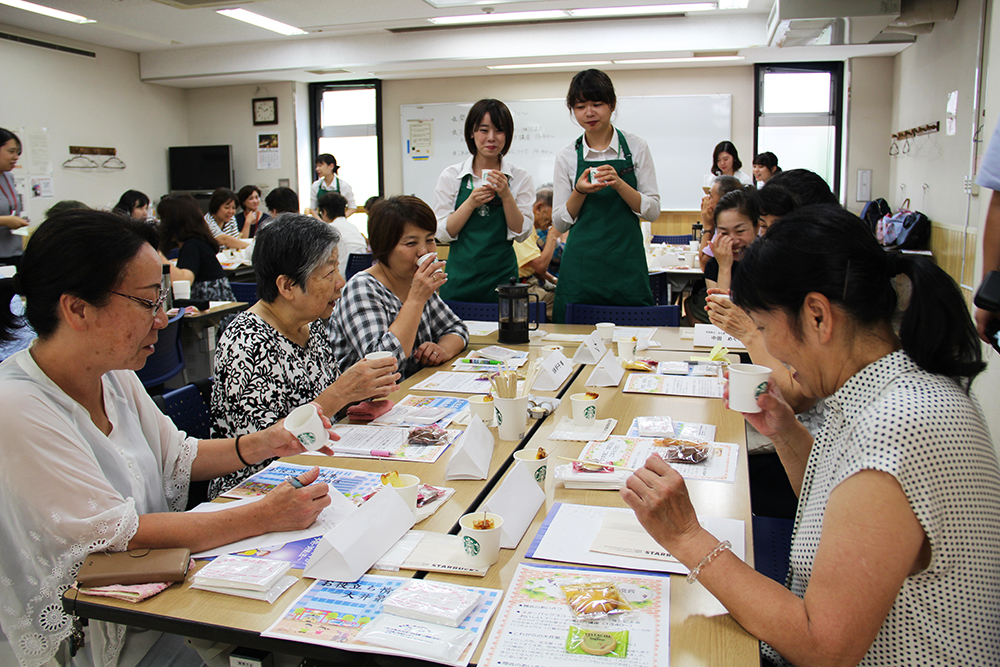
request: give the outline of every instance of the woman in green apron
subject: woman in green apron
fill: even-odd
[[[616,98],[612,82],[605,72],[591,69],[580,72],[572,79],[566,103],[585,134],[558,153],[555,160],[553,225],[560,234],[572,228],[563,252],[554,306],[555,322],[564,322],[566,304],[573,303],[606,305],[651,306],[655,303],[650,289],[640,219],[655,220],[661,211],[652,155],[646,142],[636,135],[614,128],[611,119],[616,106]]]
[[[511,241],[527,239],[533,226],[532,208],[535,198],[533,181],[529,173],[503,160],[510,147],[514,131],[511,113],[502,101],[485,98],[474,104],[466,117],[465,138],[471,157],[444,170],[440,176],[435,193],[434,210],[437,221],[437,240],[450,244],[448,259],[448,281],[440,289],[441,298],[448,300],[485,303],[497,303],[496,285],[518,281],[518,267]]]
[[[335,192],[344,196],[347,200],[346,218],[356,211],[357,207],[354,194],[350,184],[340,178],[337,174],[339,168],[334,156],[328,153],[317,155],[316,172],[320,178],[312,183],[310,191],[310,210],[314,217],[318,217],[318,200],[326,194]]]

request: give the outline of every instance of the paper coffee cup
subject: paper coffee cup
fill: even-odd
[[[756,413],[761,411],[757,404],[757,398],[768,390],[768,383],[772,370],[763,366],[752,364],[731,364],[729,368],[729,409],[745,413]]]
[[[425,254],[418,258],[417,262],[419,266],[423,266],[426,262],[437,258],[437,254],[434,252],[430,252]]]
[[[619,340],[617,343],[617,349],[619,361],[623,362],[632,361],[635,359],[637,340]]]
[[[499,557],[501,530],[503,523],[503,518],[497,514],[480,512],[464,515],[460,520],[460,530],[459,535],[466,556],[477,566],[489,566],[495,564]],[[486,530],[478,530],[474,528],[474,521],[481,521],[484,517],[493,520],[493,528]]]
[[[386,351],[375,351],[369,353],[365,355],[364,359],[371,361],[386,359],[394,357],[393,353]]]
[[[284,428],[294,435],[306,449],[314,451],[326,445],[329,441],[329,434],[324,427],[316,406],[310,403],[299,407],[292,411],[286,418],[284,422]]]
[[[383,485],[395,491],[407,504],[411,511],[415,511],[416,507],[419,485],[420,487],[420,480],[417,476],[410,474],[397,473],[402,485],[398,486],[383,483]]]
[[[542,347],[540,354],[543,359],[547,359],[551,355],[556,352],[562,353],[565,347],[558,345],[548,345]]]
[[[526,429],[528,402],[528,396],[513,398],[504,398],[494,397],[495,412],[499,438],[503,440],[520,440],[524,437]]]
[[[478,416],[483,422],[485,426],[490,427],[494,425],[494,420],[495,402],[491,396],[489,401],[487,395],[471,395],[469,398],[470,416]]]
[[[614,335],[615,324],[607,322],[596,323],[596,329],[600,337],[607,346],[613,341]]]
[[[528,448],[516,451],[513,455],[518,463],[516,465],[526,466],[533,477],[544,491],[545,488],[549,456],[542,459],[537,459],[537,448],[529,447]]]
[[[700,242],[696,240],[691,240],[688,245],[690,251],[697,253],[700,249]]]
[[[184,280],[172,281],[173,295],[174,299],[190,299],[191,282]]]
[[[593,426],[597,416],[597,398],[590,397],[585,393],[578,393],[571,395],[572,412],[574,423],[580,426]]]

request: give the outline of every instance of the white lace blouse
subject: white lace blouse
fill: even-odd
[[[192,464],[197,454],[197,440],[180,431],[156,408],[133,371],[112,371],[103,377],[104,408],[113,428],[107,437],[93,423],[88,412],[59,388],[36,364],[27,349],[0,363],[0,419],[4,457],[0,472],[0,596],[0,627],[10,648],[23,666],[44,665],[64,651],[63,641],[70,635],[71,618],[62,612],[61,595],[71,584],[84,557],[94,551],[124,551],[137,530],[139,514],[184,510],[186,505]],[[132,632],[121,626],[92,622],[87,630],[86,654],[79,654],[72,664],[113,665],[135,663],[135,653],[127,643]],[[146,637],[137,642],[146,648],[155,637]]]

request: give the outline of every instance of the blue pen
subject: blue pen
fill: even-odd
[[[292,475],[285,476],[285,480],[295,488],[298,489],[304,488],[305,485],[296,477]]]

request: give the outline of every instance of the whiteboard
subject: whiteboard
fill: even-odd
[[[619,97],[614,126],[638,135],[647,141],[652,152],[663,210],[699,210],[705,175],[709,173],[715,144],[731,138],[732,100],[729,94],[708,95]],[[466,115],[473,102],[412,105],[401,105],[401,153],[404,191],[431,203],[439,175],[448,166],[466,160],[470,155],[463,136]],[[582,129],[574,120],[563,99],[506,101],[514,119],[514,137],[506,159],[531,173],[536,187],[552,182],[555,154],[582,134]]]

